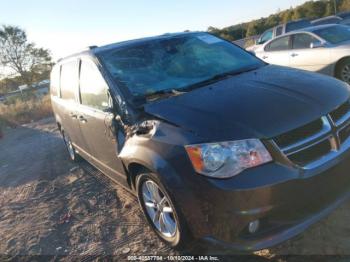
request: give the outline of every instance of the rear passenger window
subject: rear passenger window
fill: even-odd
[[[60,66],[54,66],[51,72],[50,79],[50,89],[51,95],[55,96],[59,96],[59,92],[60,74]]]
[[[61,82],[60,86],[61,90],[61,98],[67,100],[74,101],[75,99],[75,93],[78,87],[78,66],[77,61],[74,61],[63,64],[61,68]]]
[[[92,61],[88,60],[82,60],[81,64],[80,75],[80,90],[81,104],[98,109],[102,110],[109,107],[109,100],[107,91],[108,89],[107,85],[96,65]]]
[[[295,34],[293,37],[293,49],[305,49],[310,48],[312,42],[318,41],[317,39],[312,36],[308,34]]]
[[[273,41],[266,47],[266,51],[279,51],[288,50],[289,48],[289,41],[290,37],[288,36],[284,37],[282,37],[277,39]]]

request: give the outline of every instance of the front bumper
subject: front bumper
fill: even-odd
[[[181,203],[183,213],[194,236],[216,245],[227,248],[248,251],[254,251],[270,247],[289,239],[302,232],[309,226],[328,214],[344,201],[350,197],[350,149],[343,152],[333,159],[312,170],[304,170],[276,163],[272,163],[249,170],[233,178],[225,180],[218,180],[206,178],[199,175],[191,175],[182,189],[185,194],[177,198]],[[249,223],[258,219],[261,223],[260,229],[254,234],[249,233],[247,228]],[[184,190],[193,192],[191,197]]]
[[[274,246],[291,238],[301,233],[305,230],[310,226],[321,219],[326,216],[350,197],[350,191],[340,197],[334,202],[319,212],[303,220],[293,223],[292,223],[274,231],[269,232],[261,237],[248,239],[244,241],[230,242],[226,242],[218,239],[212,236],[207,236],[202,239],[213,246],[217,246],[221,248],[231,249],[245,251],[255,251],[267,248]]]

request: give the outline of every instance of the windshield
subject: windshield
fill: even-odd
[[[332,44],[337,44],[345,41],[349,41],[350,39],[350,27],[346,26],[330,26],[332,27],[328,27],[320,29],[314,31],[314,33],[322,38],[328,42]]]
[[[264,63],[245,51],[230,43],[214,36],[204,33],[196,33],[177,36],[161,39],[146,40],[141,43],[131,44],[127,46],[122,46],[109,50],[105,51],[100,54],[101,59],[116,82],[122,86],[122,88],[127,88],[133,96],[147,96],[167,90],[175,90],[180,91],[187,87],[214,77],[227,72],[252,70],[263,65]]]

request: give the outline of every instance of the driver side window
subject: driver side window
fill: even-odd
[[[81,104],[94,108],[101,110],[107,109],[109,106],[108,87],[105,81],[97,67],[92,61],[85,59],[81,60],[80,75],[80,92]]]

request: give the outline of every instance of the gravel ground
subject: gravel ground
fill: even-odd
[[[118,185],[114,185],[98,171],[84,161],[78,165],[70,163],[61,138],[52,118],[46,119],[39,122],[28,124],[18,128],[5,130],[4,138],[0,139],[0,253],[11,256],[20,255],[49,255],[53,256],[68,255],[88,256],[89,260],[106,255],[113,255],[123,261],[130,255],[179,255],[175,251],[165,246],[148,227],[143,217],[135,197]],[[311,255],[308,260],[327,261],[323,255],[350,255],[350,202],[347,202],[329,216],[313,226],[301,235],[274,248],[256,252],[250,259],[262,261],[297,261],[298,257],[294,257],[290,255]],[[220,254],[219,251],[202,250],[203,254]]]

